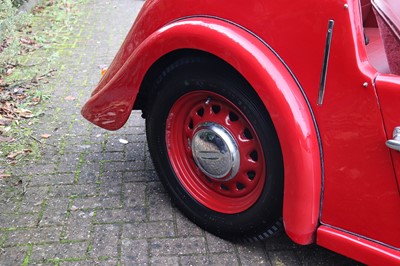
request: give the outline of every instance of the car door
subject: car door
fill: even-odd
[[[380,104],[382,112],[383,119],[388,141],[386,143],[390,151],[397,180],[397,184],[400,190],[400,121],[400,76],[383,74],[378,76],[375,83]]]

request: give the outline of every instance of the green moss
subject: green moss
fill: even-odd
[[[26,256],[22,264],[22,266],[26,266],[29,265],[30,257],[32,252],[33,246],[31,245],[28,246],[28,251]]]
[[[37,225],[38,225],[43,218],[45,210],[46,210],[47,202],[47,198],[45,198],[42,203],[41,206],[41,208],[39,212],[37,222],[36,221]]]

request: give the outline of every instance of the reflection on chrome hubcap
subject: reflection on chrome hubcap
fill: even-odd
[[[192,152],[194,160],[203,173],[209,177],[221,181],[226,181],[235,177],[238,172],[240,165],[240,156],[238,146],[234,139],[231,135],[225,128],[218,124],[209,122],[201,124],[194,130],[194,135],[192,141]]]

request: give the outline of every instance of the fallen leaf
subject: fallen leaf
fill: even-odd
[[[50,134],[43,134],[42,133],[41,138],[46,139],[50,138],[52,135]]]
[[[5,76],[8,76],[12,74],[14,72],[15,68],[14,66],[13,68],[9,68],[7,69],[5,74],[7,75]]]
[[[31,79],[31,83],[36,84],[40,83],[39,82],[39,80],[37,76],[35,76]]]
[[[123,139],[119,139],[119,142],[123,144],[128,144],[129,142],[127,140]]]
[[[24,156],[25,155],[30,154],[28,153],[32,152],[32,150],[26,149],[23,150],[15,152],[12,152],[8,155],[7,156],[8,159],[14,160],[20,155]]]
[[[24,44],[31,45],[36,43],[36,41],[29,38],[21,38],[20,41],[23,45]]]
[[[20,179],[12,185],[17,186],[24,184],[22,183],[24,182]]]
[[[31,118],[35,116],[33,114],[32,111],[25,109],[16,109],[15,112],[16,113],[21,117],[24,118]]]
[[[31,99],[33,103],[34,102],[36,104],[40,102],[41,100],[41,98],[39,97],[35,97]]]
[[[0,172],[0,179],[8,178],[12,176],[9,174],[1,174]]]
[[[10,137],[6,137],[0,136],[0,142],[6,142],[10,143],[14,141],[15,141],[15,139]]]
[[[11,175],[4,172],[6,171],[3,169],[1,169],[0,172],[0,179],[4,178],[8,178],[12,176]]]
[[[72,101],[76,100],[76,98],[72,96],[68,96],[64,98],[66,101]]]
[[[10,125],[12,121],[11,119],[3,118],[1,119],[0,120],[0,126],[8,126]]]
[[[67,2],[65,3],[66,13],[69,13],[71,10],[69,2]]]

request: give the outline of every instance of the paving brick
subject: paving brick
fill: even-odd
[[[244,265],[270,265],[270,262],[265,251],[265,248],[263,247],[263,243],[251,243],[253,244],[248,244],[236,245],[237,250],[239,258],[243,266]]]
[[[62,174],[58,173],[58,174],[47,175],[33,176],[32,177],[29,184],[30,187],[38,186],[59,185],[70,185],[74,183],[74,181],[75,177],[73,173],[66,174]]]
[[[127,265],[125,266],[134,265],[147,265],[149,262],[148,246],[148,242],[145,240],[137,240],[123,239],[122,242],[121,253],[122,253],[121,259],[122,265]]]
[[[83,185],[61,185],[52,187],[52,188],[49,194],[50,197],[62,197],[81,196],[79,197],[86,196],[93,196],[97,194],[98,192],[98,185],[96,184],[85,184]]]
[[[85,160],[89,161],[90,162],[110,161],[123,161],[125,156],[124,153],[125,152],[102,152],[100,153],[89,153],[85,155]],[[98,144],[96,145],[101,145],[99,144]]]
[[[112,179],[104,181],[105,182],[100,183],[100,190],[99,195],[102,196],[107,196],[107,197],[111,196],[122,195],[123,187],[121,180],[117,179]]]
[[[222,254],[213,254],[209,256],[209,265],[222,266],[227,266],[242,265],[246,265],[244,264],[240,264],[237,258],[234,253],[227,253],[229,254],[224,253]]]
[[[94,230],[93,243],[91,253],[92,257],[98,257],[103,256],[116,257],[118,254],[118,245],[121,228],[121,225],[115,225],[110,224],[106,225],[96,225]]]
[[[157,180],[156,182],[151,182],[147,184],[148,193],[153,194],[163,194],[167,193],[165,189],[161,183]]]
[[[162,222],[141,223],[129,224],[124,224],[123,228],[122,238],[141,239],[148,238],[157,238],[174,237],[175,235],[174,225],[172,221],[160,221]]]
[[[83,152],[84,153],[99,153],[103,151],[103,147],[101,145],[91,144],[78,144],[74,145],[70,145],[65,148],[65,154],[79,154]]]
[[[179,265],[179,257],[177,256],[173,256],[171,257],[154,257],[150,258],[150,265]]]
[[[169,255],[174,255],[197,254],[206,254],[206,244],[204,238],[200,237],[191,237],[189,238],[178,238],[156,239],[150,241],[150,252],[152,256]]]
[[[199,227],[192,222],[182,214],[180,212],[176,212],[176,218],[177,230],[178,236],[184,237],[195,236],[202,236],[204,235],[204,231]]]
[[[275,266],[288,265],[302,265],[298,260],[294,251],[290,250],[291,251],[274,251],[268,252],[268,255],[270,259],[271,263],[271,265]]]
[[[295,249],[299,247],[300,246],[296,244],[284,233],[274,236],[268,239],[269,240],[265,242],[265,249],[268,251],[284,250],[291,249]]]
[[[5,243],[6,246],[18,245],[22,245],[32,243],[38,244],[36,243],[59,242],[61,233],[63,227],[52,226],[54,227],[39,227],[31,229],[26,229],[10,231],[8,239]]]
[[[332,265],[332,260],[338,265],[361,265],[343,256],[339,256],[339,255],[321,247],[314,245],[310,245],[308,246],[303,246],[298,248],[293,251],[297,256],[301,262],[302,265],[310,266],[315,265],[319,265],[323,266],[324,265],[329,266],[327,265]]]
[[[118,260],[116,259],[111,258],[111,259],[92,260],[71,261],[64,261],[59,263],[60,266],[117,266],[118,264]]]
[[[86,257],[86,251],[88,246],[88,242],[77,242],[75,243],[58,243],[46,245],[37,245],[33,246],[30,258],[33,262],[40,262],[45,260],[54,259],[78,259]]]
[[[78,198],[74,198],[73,205],[74,209],[80,209],[109,208],[118,208],[122,207],[122,204],[119,196],[112,196],[108,197],[92,197]]]
[[[103,183],[107,184],[108,183],[122,183],[123,179],[122,180],[123,172],[119,172],[105,171],[100,177],[100,182]]]
[[[60,151],[59,143],[61,142],[60,138],[58,141],[57,139],[57,144],[54,148],[53,146],[49,146],[49,148],[45,150],[41,153],[41,157],[40,160],[46,162],[50,162],[55,164],[58,162],[59,158],[59,149]],[[53,144],[49,141],[46,141],[46,144],[51,143],[49,144]],[[49,132],[51,132],[50,129]],[[54,142],[56,142],[55,140]]]
[[[146,184],[144,183],[125,183],[124,186],[124,206],[129,207],[134,207],[143,206],[143,208],[146,204]]]
[[[70,199],[68,198],[49,198],[45,207],[42,218],[40,222],[41,226],[45,225],[49,225],[62,224],[64,223],[67,217],[67,212]]]
[[[180,264],[183,265],[209,265],[211,262],[210,257],[207,255],[199,255],[195,254],[197,255],[188,255],[180,256]]]
[[[110,152],[125,152],[126,146],[127,145],[122,143],[118,140],[121,139],[128,141],[128,140],[124,139],[127,137],[125,136],[117,136],[119,137],[114,136],[112,137],[110,137],[106,143],[105,147],[105,151]]]
[[[57,167],[57,171],[60,172],[74,172],[78,170],[79,160],[80,160],[79,155],[80,154],[72,153],[65,153],[60,159]]]
[[[56,172],[56,165],[53,163],[49,163],[51,164],[32,164],[25,167],[26,170],[29,170],[25,173],[29,174],[36,175],[41,175],[52,174]]]
[[[207,233],[206,234],[206,238],[208,251],[211,253],[220,253],[229,252],[233,253],[234,251],[234,245],[231,243],[221,239],[211,234]]]
[[[158,180],[158,176],[156,175],[154,171],[136,171],[132,172],[123,172],[123,178],[124,182],[147,182],[156,181]]]
[[[162,193],[158,194],[156,193],[152,193],[148,195],[148,205],[149,217],[150,221],[171,220],[173,219],[173,210],[170,199],[166,194]]]
[[[104,165],[104,172],[109,172],[128,171],[142,171],[145,169],[145,165],[144,161],[126,161],[122,162],[105,162]]]
[[[88,210],[82,211],[78,210],[76,211],[71,211],[67,221],[66,220],[65,226],[63,232],[63,238],[69,240],[85,240],[89,239],[94,218],[94,210]]]
[[[0,248],[7,239],[8,233],[8,232],[9,231],[0,231]]]
[[[45,200],[47,199],[48,187],[27,187],[26,192],[22,197],[19,209],[19,212],[24,213],[32,213],[36,212],[36,213],[40,211]]]
[[[117,223],[126,222],[124,223],[141,222],[146,221],[146,209],[143,207],[135,207],[133,208],[118,209],[104,210],[98,210],[97,213],[96,218],[96,222],[101,223]]]
[[[180,265],[207,265],[218,266],[223,265],[230,266],[241,265],[245,266],[248,264],[241,264],[236,257],[235,254],[230,254],[224,253],[222,254],[200,255],[198,255],[180,256]]]
[[[146,155],[146,171],[150,171],[154,173],[155,174],[156,174],[154,165],[152,161],[151,157],[148,151],[147,151],[145,155]]]
[[[29,266],[53,266],[58,265],[52,262],[34,262],[30,261],[29,264]]]
[[[7,213],[11,213],[15,212],[18,207],[18,203],[19,201],[18,197],[16,197],[12,199],[14,200],[9,199],[11,200],[5,199],[8,201],[6,202],[0,202],[0,209],[3,214]],[[0,226],[1,228],[1,224]]]
[[[15,228],[28,227],[32,227],[36,226],[37,222],[38,216],[37,214],[8,214],[0,213],[0,228]]]
[[[28,247],[13,247],[9,248],[6,248],[0,249],[0,264],[5,266],[22,265],[23,262],[26,256],[28,251]]]
[[[85,163],[81,166],[80,171],[78,178],[78,183],[81,184],[89,183],[93,183],[97,182],[100,174],[101,164],[101,162],[91,162],[85,161]]]
[[[145,150],[147,147],[147,143],[143,143],[139,142],[140,143],[134,142],[130,143],[129,142],[126,146],[126,158],[124,158],[128,161],[140,161],[144,159]]]

